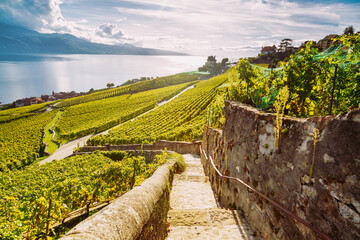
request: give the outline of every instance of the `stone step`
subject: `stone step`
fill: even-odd
[[[175,175],[174,181],[175,180],[183,181],[198,182],[207,182],[209,181],[208,177],[199,175],[190,175],[186,174],[184,175]]]
[[[187,169],[203,169],[202,165],[200,164],[202,163],[197,164],[191,163],[187,163]]]
[[[254,233],[243,217],[238,211],[221,209],[217,208],[218,209],[206,209],[196,210],[194,209],[170,210],[168,214],[168,222],[170,226],[169,229],[170,231],[167,239],[218,239],[216,240],[225,239],[254,239]]]
[[[200,166],[188,165],[187,164],[187,168],[186,171],[179,175],[185,175],[183,174],[192,175],[198,175],[205,176],[204,170],[203,169],[201,165]]]
[[[185,162],[188,168],[190,167],[203,168],[201,162],[200,161],[198,162]]]
[[[215,227],[211,226],[188,226],[170,227],[169,231],[167,238],[169,240],[254,240],[261,239],[254,236],[256,234],[250,229],[245,229],[238,225],[227,225],[223,226],[219,226]]]
[[[204,173],[199,156],[188,155],[183,155],[188,168],[183,173],[175,175],[171,192],[170,201],[170,210],[168,213],[169,232],[167,240],[186,240],[191,239],[208,240],[236,239],[243,240],[256,239],[253,232],[241,214],[235,210],[228,210],[220,208],[215,198],[208,178]]]
[[[215,208],[217,207],[217,203],[210,185],[208,181],[193,181],[187,181],[174,179],[171,193],[170,202],[170,207],[174,209],[200,209]]]
[[[234,225],[239,225],[245,221],[243,217],[238,211],[234,210],[229,210],[218,208],[208,209],[171,209],[168,214],[168,221],[171,226],[213,226]]]

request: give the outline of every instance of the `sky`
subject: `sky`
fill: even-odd
[[[288,38],[293,39],[293,45],[298,46],[306,40],[313,40],[317,41],[329,34],[342,34],[345,28],[352,25],[356,31],[360,31],[360,0],[349,0],[341,1],[333,0],[323,1],[301,0],[297,1],[281,0],[136,0],[132,1],[112,0],[0,0],[0,22],[26,27],[44,33],[68,33],[95,42],[110,44],[122,44],[127,43],[142,47],[162,49],[202,56],[213,55],[234,58],[256,56],[259,52],[262,46],[278,45],[281,39]]]

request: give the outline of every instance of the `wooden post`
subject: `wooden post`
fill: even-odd
[[[333,100],[334,96],[335,86],[337,75],[337,73],[338,65],[335,65],[335,72],[333,82],[332,92],[331,95],[330,106],[329,115],[333,114],[332,113]]]
[[[90,212],[90,210],[89,212],[91,202],[89,202],[86,206],[86,216],[88,217]]]
[[[130,188],[131,190],[134,186],[136,177],[136,169],[137,161],[135,158],[133,161],[133,175],[131,179]]]

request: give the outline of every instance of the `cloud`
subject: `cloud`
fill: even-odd
[[[2,0],[0,3],[0,22],[9,24],[16,25],[38,30],[43,29],[51,30],[59,32],[69,32],[70,30],[69,25],[66,21],[62,14],[59,5],[63,2],[60,0],[44,0],[40,1],[32,0]]]
[[[124,37],[124,35],[121,31],[117,30],[116,31],[117,25],[115,24],[106,23],[101,25],[100,25],[98,29],[96,30],[96,34],[101,37],[109,38],[120,39],[123,37]]]
[[[318,40],[329,34],[334,33],[340,34],[348,26],[353,25],[356,31],[360,29],[360,3],[348,1],[333,0],[329,1],[275,0],[198,0],[194,1],[184,0],[173,1],[167,0],[108,0],[104,1],[86,0],[58,0],[0,0],[0,22],[6,22],[33,28],[44,31],[67,32],[92,41],[111,44],[130,43],[141,44],[145,47],[182,51],[192,54],[210,55],[214,51],[232,54],[247,54],[254,55],[262,46],[277,44],[284,38],[292,38],[295,44],[299,44],[304,40]]]
[[[127,18],[119,18],[121,19],[117,19],[116,22],[123,22],[127,20]]]
[[[73,21],[66,20],[61,11],[60,6],[63,2],[60,0],[0,0],[0,22],[12,25],[16,25],[46,33],[54,32],[61,33],[69,33],[81,38],[87,39],[93,42],[96,42],[110,44],[120,44],[134,41],[134,38],[126,37],[123,32],[117,29],[117,25],[108,23],[101,24],[96,28],[87,26],[89,20],[81,17]],[[121,18],[120,21],[125,21],[127,18]]]
[[[88,20],[86,19],[82,19],[78,21],[76,22],[78,23],[88,23]]]
[[[212,49],[235,52],[249,52],[253,53],[265,45],[278,44],[282,38],[294,38],[294,44],[300,44],[304,39],[311,40],[318,40],[331,33],[341,33],[346,26],[354,25],[355,29],[360,28],[360,3],[348,4],[335,1],[315,1],[261,0],[227,0],[223,1],[207,0],[188,1],[144,0],[135,0],[136,8],[128,5],[120,5],[115,8],[122,16],[127,17],[129,23],[136,19],[137,24],[146,23],[149,29],[141,32],[141,36],[134,32],[133,33],[136,38],[142,38],[144,43],[150,47],[177,49],[191,49],[189,53],[201,51],[211,54]],[[151,3],[152,9],[139,6]],[[157,39],[150,37],[157,34]],[[172,36],[170,39],[162,36]],[[247,46],[243,48],[238,46]]]

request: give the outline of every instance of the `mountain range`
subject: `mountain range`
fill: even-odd
[[[127,55],[187,55],[180,53],[155,49],[137,47],[131,44],[113,45],[109,45],[97,43],[93,43],[87,40],[79,38],[70,34],[59,34],[57,33],[45,34],[32,30],[21,27],[4,24],[0,23],[0,53],[32,54],[104,54]]]

